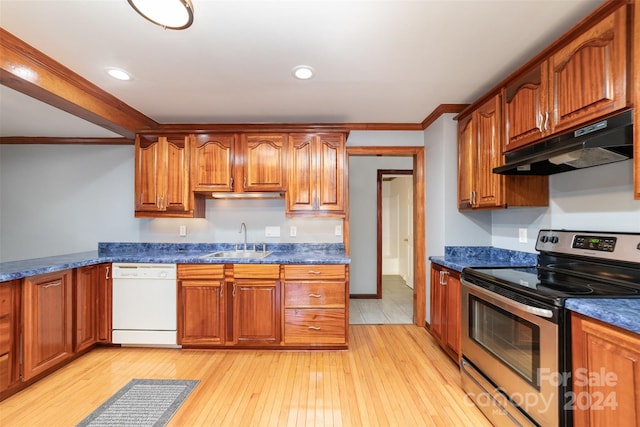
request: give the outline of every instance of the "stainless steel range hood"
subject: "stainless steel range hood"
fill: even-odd
[[[624,112],[568,133],[545,140],[510,152],[505,155],[505,165],[493,169],[493,173],[508,175],[548,175],[620,161],[633,158],[633,110],[628,110]]]

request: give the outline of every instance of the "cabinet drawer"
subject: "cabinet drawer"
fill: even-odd
[[[285,309],[285,344],[344,344],[346,341],[345,318],[345,309]]]
[[[252,264],[234,264],[233,269],[233,274],[235,279],[279,279],[280,273],[280,264],[264,264],[260,265]]]
[[[294,282],[292,283],[285,283],[285,307],[298,307],[302,308],[307,307],[345,308],[345,286],[343,282]]]
[[[7,283],[0,284],[0,317],[9,314],[11,311],[11,282]]]
[[[193,278],[202,279],[224,279],[224,264],[178,264],[177,268],[179,279],[189,279]]]
[[[9,320],[6,316],[5,318],[0,318],[0,355],[4,354],[9,353],[10,349],[10,324]]]
[[[345,265],[284,265],[284,274],[285,280],[303,280],[326,279],[345,279],[346,275],[346,269]]]

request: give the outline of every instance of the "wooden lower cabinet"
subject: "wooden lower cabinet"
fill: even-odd
[[[28,380],[63,362],[73,356],[73,301],[72,296],[73,274],[72,269],[25,278],[22,287],[22,316],[23,380]]]
[[[640,351],[640,335],[602,322],[595,319],[572,313],[571,317],[572,355],[572,377],[573,381],[572,402],[574,413],[574,426],[640,426]]]
[[[105,263],[98,265],[98,293],[97,297],[98,301],[97,326],[98,331],[97,336],[98,342],[103,343],[112,343],[112,263]]]
[[[430,331],[432,335],[444,350],[456,363],[460,363],[461,329],[461,287],[460,274],[456,271],[444,267],[437,264],[431,263],[431,308]]]
[[[99,282],[99,269],[98,265],[92,265],[75,269],[74,294],[74,308],[75,312],[74,325],[75,336],[74,337],[74,352],[80,352],[96,344],[98,340],[98,304]]]
[[[20,307],[20,280],[14,280],[0,283],[0,392],[6,390],[19,381],[19,358],[20,349],[19,345],[20,339],[19,313]]]
[[[346,346],[348,342],[348,277],[346,265],[284,265],[284,345],[321,346],[325,345]]]
[[[225,345],[226,316],[225,290],[225,278],[224,265],[204,264],[178,264],[178,343],[184,346],[197,345]]]
[[[280,345],[280,266],[273,264],[258,265],[246,264],[235,264],[233,268],[232,297],[233,322],[232,327],[233,344],[238,345]]]

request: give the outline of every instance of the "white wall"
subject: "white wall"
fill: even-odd
[[[133,146],[5,145],[0,145],[0,262],[95,250],[99,241],[156,242],[241,242],[241,236],[238,232],[241,222],[247,222],[248,242],[343,242],[343,236],[335,236],[335,225],[342,225],[342,219],[323,219],[287,218],[284,213],[284,200],[246,201],[207,201],[206,219],[135,219],[134,214]],[[281,238],[265,238],[264,226],[280,226]],[[178,237],[179,225],[187,225],[187,237]],[[297,237],[289,237],[289,228],[294,224],[297,228]]]

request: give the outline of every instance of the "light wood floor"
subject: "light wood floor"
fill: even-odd
[[[350,299],[349,308],[350,324],[413,324],[413,291],[399,275],[382,275],[382,299]]]
[[[133,378],[200,379],[198,385],[170,422],[172,426],[491,426],[479,410],[467,402],[461,389],[458,368],[441,351],[425,329],[414,325],[355,325],[350,327],[350,347],[349,351],[313,352],[279,351],[190,351],[174,349],[97,348],[25,390],[0,403],[0,426],[73,426]]]

